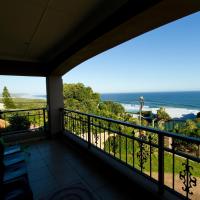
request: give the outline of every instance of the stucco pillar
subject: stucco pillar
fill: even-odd
[[[59,109],[64,108],[63,93],[63,84],[62,77],[60,76],[49,76],[47,77],[46,78],[47,96],[47,104],[49,128],[50,135],[53,137],[55,137],[60,133],[62,132],[62,116]]]

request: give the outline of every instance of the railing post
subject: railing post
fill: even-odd
[[[44,128],[44,132],[46,132],[46,118],[45,113],[46,115],[45,110],[45,108],[43,108],[43,118]]]
[[[159,186],[158,190],[159,194],[163,194],[164,192],[164,137],[162,133],[159,133],[158,136],[158,143],[159,147],[158,152],[158,182]]]
[[[90,117],[88,114],[87,118],[88,117],[87,121],[88,119],[88,149],[90,149],[91,145],[91,134],[90,121]]]

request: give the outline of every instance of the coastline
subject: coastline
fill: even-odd
[[[200,112],[200,108],[199,110],[197,109],[182,108],[178,107],[171,107],[163,106],[168,114],[169,114],[171,118],[188,119],[192,119],[196,118],[197,113]],[[121,103],[121,104],[125,109],[128,113],[129,112],[135,113],[139,111],[139,105],[134,105]],[[144,106],[143,109],[143,111],[152,111],[153,114],[156,114],[159,107],[155,108],[152,108],[148,106]]]
[[[165,108],[166,112],[169,114],[172,119],[192,119],[196,118],[197,113],[200,112],[200,91],[180,91],[174,92],[171,91],[167,92],[149,92],[127,93],[123,93],[101,94],[101,97],[103,101],[113,101],[119,103],[125,108],[126,112],[138,113],[136,112],[138,112],[140,108],[140,104],[139,99],[141,96],[144,97],[144,106],[142,110],[145,111],[152,111],[153,114],[156,114],[158,109],[161,107]]]

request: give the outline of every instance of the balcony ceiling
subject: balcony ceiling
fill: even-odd
[[[198,11],[200,10],[200,0],[108,0],[28,0],[21,0],[15,1],[11,0],[1,1],[0,12],[0,74],[5,75],[47,76],[52,75],[62,75],[82,62],[104,51],[130,39],[170,22]]]

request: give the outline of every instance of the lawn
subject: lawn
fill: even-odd
[[[172,153],[166,152],[164,154],[164,172],[167,173],[172,173],[173,171],[173,157]],[[174,173],[177,174],[178,174],[186,168],[181,164],[186,163],[186,158],[174,155]],[[151,156],[151,169],[154,174],[158,172],[158,153],[155,149]],[[193,176],[198,177],[200,177],[200,163],[194,162],[190,160],[189,161],[189,165],[193,167],[193,170],[191,167],[191,172]],[[139,163],[140,165],[139,157],[138,159],[137,154],[139,150],[138,144],[135,145],[134,158],[134,167],[139,170],[141,170],[140,166]],[[143,172],[149,175],[150,173],[150,155],[147,155],[147,159],[144,165],[144,167]],[[132,152],[132,148],[129,147],[127,151],[127,163],[131,166],[133,166],[133,159]],[[125,149],[121,149],[121,160],[126,163],[126,153]],[[115,156],[120,159],[120,156],[119,151],[118,149],[115,155]],[[108,153],[109,151],[108,146],[107,145],[106,150]],[[111,154],[113,155],[113,153],[111,150]]]

